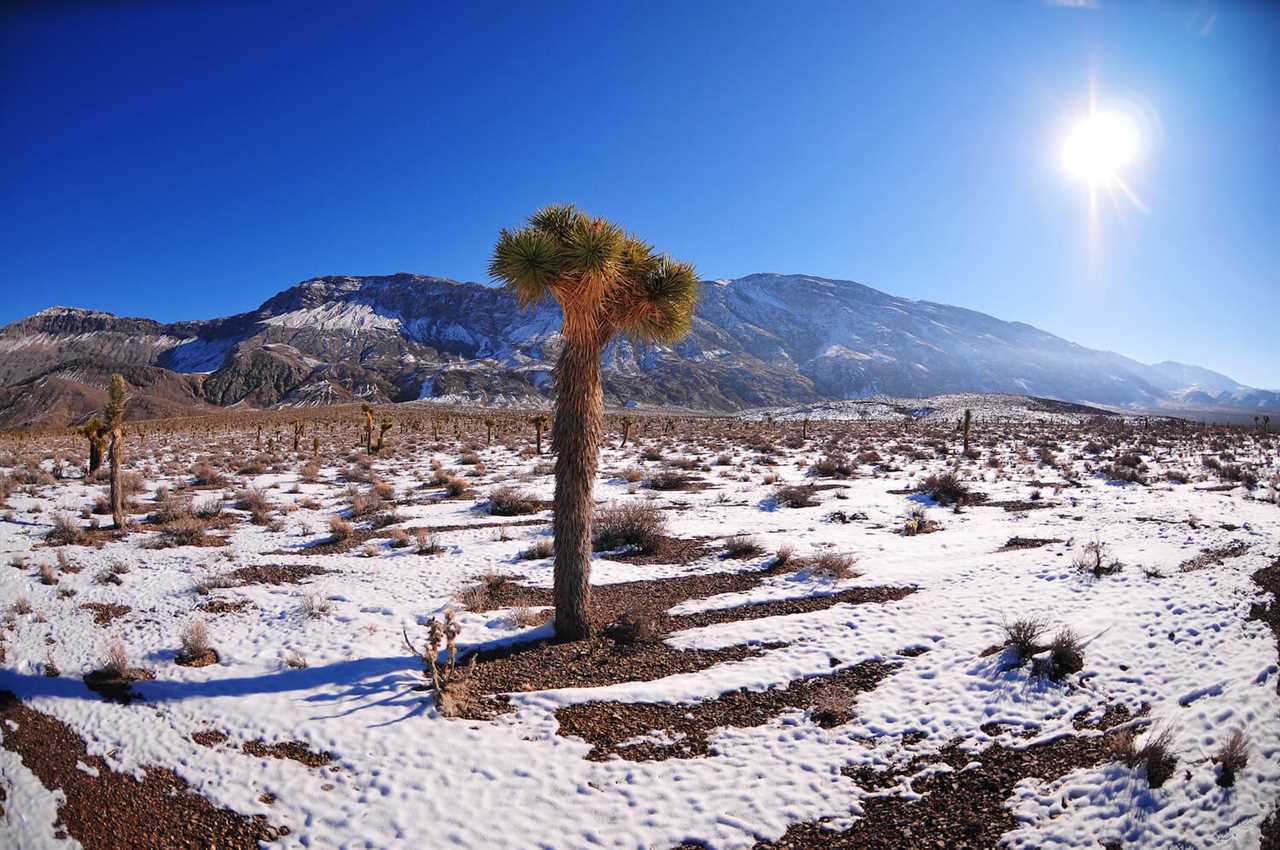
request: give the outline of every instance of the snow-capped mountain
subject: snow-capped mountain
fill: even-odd
[[[11,425],[79,419],[91,412],[110,372],[125,370],[138,393],[158,395],[139,412],[235,405],[262,407],[437,398],[495,403],[530,403],[547,398],[559,343],[559,307],[549,302],[521,311],[505,290],[404,272],[389,276],[315,278],[268,298],[257,310],[219,319],[168,324],[67,307],[53,307],[0,329],[0,423]],[[756,274],[737,279],[705,282],[691,335],[672,347],[638,345],[619,338],[605,352],[606,393],[609,403],[665,404],[719,410],[887,395],[922,396],[961,392],[1013,393],[1134,409],[1232,409],[1238,413],[1280,409],[1280,394],[1251,388],[1203,368],[1174,363],[1147,365],[1113,353],[1088,349],[1025,324],[1005,321],[960,307],[898,298],[857,283],[800,275]]]

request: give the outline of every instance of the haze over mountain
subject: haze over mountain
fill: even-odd
[[[389,276],[315,278],[280,292],[252,311],[218,319],[167,323],[69,307],[52,307],[0,329],[0,426],[77,422],[101,408],[109,373],[119,370],[133,387],[130,415],[137,418],[212,411],[222,407],[272,407],[427,399],[497,403],[537,403],[549,394],[558,345],[559,309],[552,301],[522,311],[503,289],[403,272]],[[606,397],[611,404],[669,405],[723,411],[752,407],[878,395],[919,396],[959,392],[1013,393],[1135,410],[1251,414],[1280,409],[1280,393],[1248,387],[1206,368],[1171,362],[1146,365],[1116,353],[1088,349],[1034,327],[954,306],[899,298],[860,284],[803,275],[755,274],[738,279],[705,282],[691,335],[671,348],[614,341],[605,352]]]

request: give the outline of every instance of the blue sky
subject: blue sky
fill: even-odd
[[[207,317],[250,309],[280,289],[314,275],[418,272],[481,281],[496,232],[549,201],[571,201],[618,221],[713,278],[776,270],[853,279],[895,294],[967,306],[1148,361],[1174,359],[1215,368],[1253,385],[1280,388],[1280,7],[1267,3],[1099,2],[1097,9],[1040,3],[716,3],[365,3],[68,3],[8,5],[0,32],[0,226],[1,323],[59,302],[163,319]],[[1143,131],[1144,151],[1122,175],[1142,204],[1102,202],[1091,239],[1085,187],[1060,166],[1061,141],[1088,106],[1091,78],[1102,103],[1118,103]]]

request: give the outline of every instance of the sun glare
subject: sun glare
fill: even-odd
[[[1069,173],[1093,182],[1105,181],[1116,177],[1120,171],[1135,159],[1139,151],[1140,141],[1137,128],[1126,116],[1117,112],[1096,112],[1083,119],[1072,128],[1062,147],[1062,163]]]

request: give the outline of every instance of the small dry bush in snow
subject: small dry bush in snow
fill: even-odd
[[[181,637],[181,657],[189,659],[196,659],[206,654],[210,648],[205,624],[200,618],[190,622],[184,630]]]
[[[1133,733],[1127,730],[1119,734],[1115,742],[1114,749],[1118,758],[1131,768],[1143,767],[1150,788],[1159,788],[1172,776],[1178,761],[1173,751],[1173,733],[1169,726],[1158,731],[1153,730],[1149,733],[1145,742],[1139,747]]]
[[[667,530],[666,519],[661,510],[655,506],[644,502],[625,502],[600,508],[596,513],[593,532],[593,547],[600,552],[630,546],[642,553],[650,553],[657,550]]]
[[[343,518],[338,516],[334,516],[329,519],[329,527],[332,538],[336,541],[346,540],[352,536],[354,530],[352,524]]]
[[[501,516],[511,516],[535,513],[541,508],[535,498],[510,486],[501,486],[492,490],[489,495],[488,507],[490,515]]]
[[[1212,759],[1220,767],[1216,783],[1223,787],[1233,787],[1237,774],[1247,766],[1249,744],[1247,734],[1241,729],[1235,729]]]

